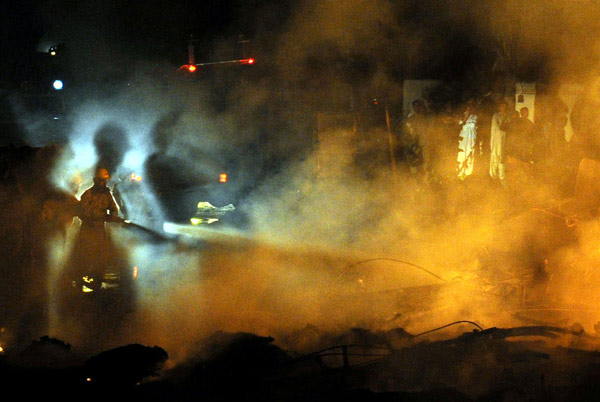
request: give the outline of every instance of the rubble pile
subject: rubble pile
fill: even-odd
[[[374,343],[337,345],[307,355],[280,348],[273,338],[246,333],[216,333],[201,345],[199,352],[182,363],[169,367],[167,352],[159,347],[128,345],[103,352],[87,359],[77,358],[68,344],[46,337],[22,351],[0,355],[0,369],[4,392],[25,397],[58,396],[68,400],[87,395],[100,398],[118,394],[130,400],[159,401],[210,400],[215,401],[478,401],[590,401],[600,395],[600,338],[586,333],[579,327],[525,326],[527,327],[477,329],[444,339],[433,340],[408,334],[400,329],[379,333],[356,328],[336,337],[340,340]],[[30,357],[33,349],[40,358],[37,365]],[[405,347],[392,347],[390,340],[403,343]],[[48,356],[55,356],[55,366],[48,360]],[[65,356],[71,356],[71,364],[66,364]]]

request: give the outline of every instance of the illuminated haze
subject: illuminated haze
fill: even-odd
[[[135,68],[125,81],[132,83],[106,95],[103,91],[80,89],[68,141],[71,151],[56,165],[54,180],[62,186],[78,171],[88,180],[98,158],[93,143],[94,135],[108,125],[119,133],[119,140],[129,144],[116,168],[137,170],[155,149],[151,139],[158,121],[174,112],[180,113],[168,132],[168,147],[162,152],[191,161],[189,175],[201,175],[222,151],[242,150],[238,168],[252,184],[245,201],[250,218],[250,234],[218,237],[199,247],[142,244],[128,249],[130,263],[140,266],[137,312],[116,343],[137,342],[161,345],[177,360],[193,349],[197,341],[217,330],[244,331],[273,336],[280,344],[294,348],[303,344],[294,334],[312,324],[325,333],[340,333],[358,325],[375,331],[403,326],[408,332],[419,332],[456,320],[473,320],[485,327],[522,324],[513,315],[516,308],[487,286],[529,272],[531,261],[547,258],[550,264],[552,298],[561,302],[586,306],[587,311],[598,308],[597,277],[586,268],[597,262],[597,222],[577,226],[576,241],[562,248],[562,225],[543,215],[505,217],[506,207],[548,207],[551,201],[566,197],[555,188],[530,182],[510,190],[523,198],[499,196],[498,191],[450,182],[442,194],[418,190],[409,173],[401,165],[396,173],[399,184],[395,189],[390,164],[381,164],[368,180],[359,174],[347,174],[352,169],[341,156],[332,180],[315,180],[316,154],[306,133],[309,111],[346,102],[351,84],[363,95],[379,93],[393,101],[401,97],[402,77],[429,78],[428,74],[458,81],[466,87],[491,86],[481,73],[494,65],[507,76],[527,80],[538,73],[556,89],[576,84],[589,89],[597,76],[597,52],[598,9],[591,4],[562,1],[462,2],[459,10],[452,1],[302,1],[289,7],[289,17],[278,35],[270,35],[268,21],[278,18],[285,6],[263,5],[264,25],[255,26],[256,43],[270,74],[230,89],[228,109],[217,111],[211,108],[203,83],[190,88],[163,75],[180,65],[170,60],[152,60],[151,66],[129,59],[121,63]],[[90,41],[108,80],[112,73],[110,61],[127,50],[108,40],[101,24],[92,28]],[[423,285],[438,285],[451,281],[414,310],[385,291]],[[449,74],[438,55],[471,55],[470,50],[495,42],[483,52],[488,56],[514,45],[515,34],[519,39],[516,51],[463,64],[454,60],[445,67],[460,71]],[[579,322],[591,331],[595,317],[573,312],[568,323]],[[282,118],[276,125],[266,119],[265,110]],[[530,249],[543,250],[542,256],[527,255]],[[29,127],[30,138],[40,138],[34,127]],[[213,50],[212,56],[228,53],[225,48]],[[69,334],[69,329],[57,328],[56,335]],[[128,241],[126,233],[116,233],[117,238]],[[391,109],[397,121],[401,108]],[[229,38],[219,37],[215,43],[226,43]],[[569,3],[574,11],[560,12]],[[454,31],[464,42],[451,39]],[[596,93],[585,93],[594,101]],[[280,87],[297,89],[291,93]]]

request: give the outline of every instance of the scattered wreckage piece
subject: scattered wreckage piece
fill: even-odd
[[[600,353],[594,349],[600,344],[600,338],[593,337],[575,329],[545,326],[528,326],[524,327],[478,329],[450,339],[431,341],[421,338],[412,345],[382,353],[378,359],[367,364],[345,364],[334,367],[308,363],[320,354],[330,354],[334,348],[329,348],[293,361],[296,365],[303,365],[304,370],[288,371],[286,376],[277,378],[273,385],[275,394],[295,401],[322,400],[342,400],[338,397],[344,394],[348,400],[407,400],[424,401],[435,396],[438,400],[485,401],[508,400],[522,401],[541,400],[567,401],[581,395],[588,397],[600,388],[600,377],[590,382],[600,362]],[[349,350],[351,345],[337,345],[338,350]]]

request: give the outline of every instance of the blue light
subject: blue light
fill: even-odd
[[[63,82],[60,80],[55,80],[53,83],[53,88],[56,90],[62,90],[63,88]]]

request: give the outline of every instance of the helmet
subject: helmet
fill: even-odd
[[[105,168],[100,168],[96,170],[96,172],[94,178],[105,179],[107,180],[110,179],[110,175],[107,169]]]

